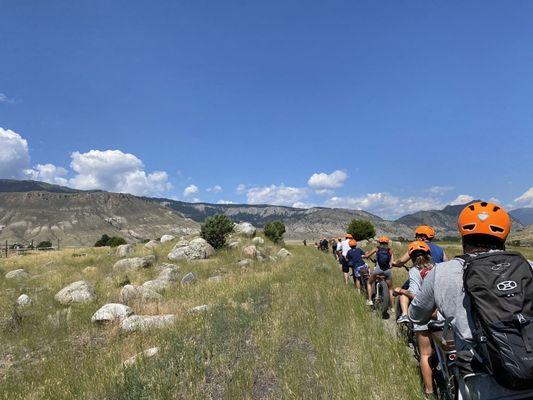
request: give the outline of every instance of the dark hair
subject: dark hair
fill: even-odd
[[[415,234],[415,239],[421,238],[422,240],[431,241],[433,240],[430,238],[425,234]]]
[[[432,259],[431,254],[423,251],[415,251],[410,255],[414,267],[418,267],[420,269],[419,267],[423,267],[429,265],[427,264],[432,264]]]
[[[505,250],[505,240],[490,235],[480,234],[472,234],[470,235],[466,235],[462,237],[463,250],[465,254],[486,252],[492,250]]]

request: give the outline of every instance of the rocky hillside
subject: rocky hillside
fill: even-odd
[[[62,246],[83,246],[92,245],[103,234],[123,236],[127,241],[137,241],[146,238],[156,238],[168,233],[188,233],[198,230],[198,224],[175,211],[161,205],[146,201],[132,195],[101,192],[79,192],[65,193],[34,191],[26,192],[8,192],[0,193],[0,240],[7,240],[12,243],[16,241],[22,242],[48,240],[60,239]]]
[[[533,208],[519,208],[521,209],[510,210],[510,215],[522,223],[522,224],[527,225],[533,224]]]
[[[356,210],[321,208],[302,209],[282,206],[258,205],[224,205],[201,203],[189,203],[164,199],[152,199],[171,208],[200,223],[206,218],[215,214],[224,213],[236,221],[249,222],[258,227],[263,227],[268,221],[281,220],[286,226],[287,230],[286,237],[290,239],[313,239],[319,236],[325,236],[329,237],[342,235],[345,231],[346,227],[352,219],[361,219],[370,221],[376,228],[378,234],[384,234],[395,238],[412,236],[412,229],[404,224],[385,220],[368,212]]]

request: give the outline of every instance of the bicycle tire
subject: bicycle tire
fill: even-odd
[[[376,309],[384,319],[388,315],[389,295],[388,286],[385,281],[378,281],[376,284],[376,290],[379,294],[380,301],[376,307]]]

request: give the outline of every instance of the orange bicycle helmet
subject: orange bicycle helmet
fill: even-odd
[[[352,239],[348,241],[348,243],[350,247],[356,247],[357,243],[356,240]]]
[[[345,236],[345,238],[349,239],[353,239],[353,236],[350,234],[348,232]]]
[[[505,241],[511,230],[511,221],[507,212],[500,206],[492,203],[484,202],[476,202],[465,207],[460,214],[458,218],[458,226],[461,236],[476,234],[483,234],[493,236]]]
[[[433,239],[435,236],[435,230],[431,227],[426,225],[422,225],[418,227],[417,227],[415,231],[415,236],[421,235],[425,235],[428,239]]]
[[[415,241],[411,242],[408,246],[408,253],[410,257],[414,252],[419,251],[430,253],[430,248],[425,241]]]
[[[390,240],[387,236],[383,236],[378,238],[378,243],[387,243],[387,245],[390,241]]]

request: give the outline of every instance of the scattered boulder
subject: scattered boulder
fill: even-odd
[[[131,304],[134,302],[139,300],[145,302],[159,301],[162,300],[162,296],[160,294],[148,287],[141,286],[139,287],[132,285],[126,285],[121,289],[120,296],[120,302],[124,304]]]
[[[163,235],[160,240],[161,243],[164,243],[172,241],[175,239],[175,236],[167,234],[165,235]]]
[[[142,257],[128,258],[120,260],[115,263],[113,267],[113,271],[118,272],[124,272],[137,270],[142,268],[146,268],[154,264],[155,260],[155,255],[150,255],[148,256]]]
[[[181,284],[183,285],[187,285],[195,283],[198,280],[193,272],[188,272],[181,280]]]
[[[140,297],[143,302],[151,302],[160,301],[163,299],[162,295],[149,288],[143,287],[142,286],[138,288],[139,294],[140,292]]]
[[[189,310],[188,312],[193,314],[196,313],[205,313],[210,310],[208,309],[210,308],[209,305],[199,305],[201,306],[197,306],[190,309]]]
[[[91,322],[96,323],[102,323],[111,322],[118,319],[121,320],[133,314],[133,310],[129,307],[123,304],[114,303],[110,303],[103,306],[92,315]]]
[[[126,285],[121,289],[119,298],[121,303],[125,304],[129,304],[136,299],[137,299],[140,294],[136,287],[130,284]]]
[[[26,307],[32,304],[32,300],[31,299],[28,295],[24,294],[22,294],[17,298],[16,303],[16,305],[20,307]]]
[[[278,251],[277,256],[282,259],[285,258],[292,256],[292,253],[287,250],[284,248],[283,248]]]
[[[196,238],[189,242],[183,240],[177,243],[172,250],[168,255],[168,259],[172,261],[181,260],[183,259],[188,260],[195,260],[206,259],[213,255],[215,251],[213,247],[203,238]]]
[[[168,281],[159,280],[155,279],[157,280],[150,280],[143,283],[141,287],[144,289],[148,289],[158,293],[165,290],[170,286],[170,282]]]
[[[255,236],[256,232],[256,228],[250,223],[246,222],[240,222],[242,223],[235,224],[234,227],[234,231],[238,234],[247,237],[251,237]]]
[[[30,277],[29,273],[23,269],[15,269],[17,270],[10,271],[6,273],[5,278],[5,279],[10,280],[19,280],[26,279]]]
[[[123,362],[123,366],[126,367],[131,366],[137,363],[137,361],[154,357],[159,352],[159,348],[157,347],[153,347],[135,355]]]
[[[243,249],[243,254],[247,257],[252,258],[256,258],[258,253],[257,249],[255,245],[249,245]]]
[[[265,244],[265,240],[261,237],[254,237],[252,241],[255,245],[263,245]]]
[[[97,297],[94,288],[90,284],[85,281],[77,281],[67,286],[59,291],[54,297],[56,301],[63,305],[78,304],[93,302],[97,300]]]
[[[148,249],[154,249],[161,245],[161,243],[155,240],[151,240],[145,244],[144,247]]]
[[[134,253],[134,246],[131,244],[126,244],[122,245],[119,245],[116,250],[116,256],[121,257],[125,257],[130,255]]]
[[[121,321],[120,326],[121,330],[126,333],[138,331],[144,331],[152,329],[162,328],[173,324],[175,320],[175,315],[171,314],[164,315],[154,315],[150,316],[144,315],[145,316],[133,315],[126,318]]]
[[[240,242],[236,241],[233,241],[229,243],[228,246],[231,249],[236,249],[240,246]]]
[[[179,269],[171,264],[167,264],[167,265],[172,265],[168,267],[162,270],[161,271],[156,279],[162,281],[173,282],[177,281],[179,272]]]
[[[242,268],[245,268],[252,264],[251,260],[247,259],[245,259],[240,261],[236,264]]]

